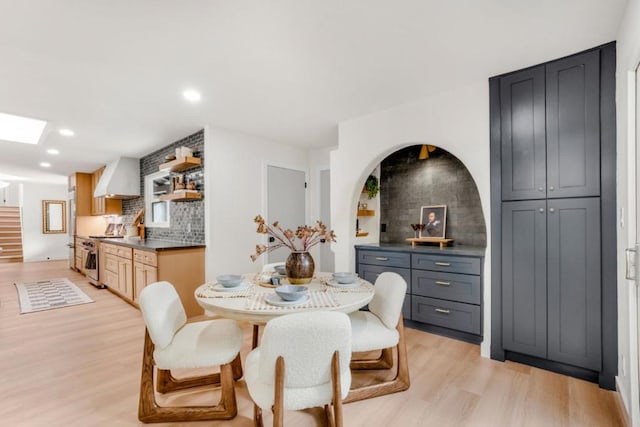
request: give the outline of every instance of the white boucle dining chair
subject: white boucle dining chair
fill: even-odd
[[[257,426],[263,426],[262,409],[273,409],[274,427],[281,427],[283,423],[283,414],[285,410],[299,410],[319,406],[324,408],[329,425],[343,426],[342,400],[349,392],[351,377],[349,366],[351,354],[351,328],[348,316],[340,312],[315,311],[287,315],[276,318],[268,322],[263,333],[261,345],[249,353],[245,361],[245,379],[249,393],[254,403],[254,421]]]
[[[146,286],[140,293],[139,304],[146,326],[138,415],[140,421],[147,423],[229,419],[235,417],[237,413],[234,379],[242,376],[242,371],[239,354],[243,339],[242,332],[236,321],[226,319],[210,320],[187,323],[185,310],[173,285],[168,282],[158,282]],[[205,385],[221,385],[221,397],[217,405],[208,406],[160,407],[155,399],[154,380],[154,364],[158,370],[158,389],[160,393]],[[219,367],[221,372],[215,374],[183,379],[176,379],[171,376],[171,370],[176,369]]]
[[[375,294],[369,305],[369,311],[357,311],[349,315],[352,329],[352,352],[382,351],[378,359],[354,359],[351,363],[351,369],[355,370],[364,369],[388,369],[393,367],[393,348],[397,348],[397,369],[395,377],[391,380],[372,384],[352,389],[343,402],[347,403],[384,395],[409,389],[410,382],[402,312],[402,308],[407,287],[406,281],[397,273],[385,272],[379,275],[375,283]]]

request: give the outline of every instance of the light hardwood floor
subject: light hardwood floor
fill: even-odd
[[[138,426],[137,410],[144,328],[140,312],[106,290],[99,290],[88,284],[84,277],[68,269],[65,262],[0,264],[0,426]],[[344,405],[344,417],[346,426],[615,426],[624,425],[616,403],[616,394],[599,388],[594,384],[514,363],[500,363],[480,357],[477,346],[414,330],[406,329],[412,388],[405,392]],[[14,281],[68,277],[92,298],[96,303],[21,315]],[[233,421],[172,424],[195,426],[252,426],[252,405],[243,380],[236,384],[239,414]],[[159,400],[168,403],[208,404],[218,399],[218,391],[199,389]],[[285,424],[292,426],[325,425],[321,409],[285,413]],[[245,336],[244,357],[250,346],[250,328],[244,324]],[[358,377],[353,380],[363,384],[369,377]],[[266,425],[271,425],[271,417],[266,413]]]

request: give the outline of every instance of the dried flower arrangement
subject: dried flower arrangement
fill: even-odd
[[[270,225],[266,223],[262,216],[258,215],[254,218],[254,222],[258,224],[257,233],[266,234],[273,237],[275,240],[274,244],[268,246],[260,244],[256,245],[256,253],[250,256],[253,262],[261,255],[283,247],[287,248],[294,252],[301,251],[306,252],[314,246],[320,243],[336,242],[336,236],[333,230],[328,230],[321,220],[316,221],[316,225],[313,227],[306,225],[297,227],[296,231],[289,229],[283,229],[277,221]]]

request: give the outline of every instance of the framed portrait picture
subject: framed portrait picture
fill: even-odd
[[[446,228],[446,212],[447,208],[446,205],[438,205],[434,206],[422,206],[421,210],[420,223],[425,225],[424,230],[420,232],[420,237],[430,237],[445,238]]]

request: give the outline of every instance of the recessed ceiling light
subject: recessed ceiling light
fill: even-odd
[[[47,162],[42,162],[41,161],[40,166],[43,167],[47,168],[51,166],[51,164]]]
[[[65,128],[61,128],[63,129],[59,129],[59,133],[64,136],[74,136],[75,134],[73,130]]]
[[[197,102],[201,100],[201,94],[194,90],[191,89],[183,91],[183,97],[187,100],[191,102]]]
[[[0,140],[31,144],[37,144],[39,141],[47,122],[40,120],[8,114],[0,113]]]
[[[59,150],[55,149],[51,148],[53,149],[49,149],[48,148],[47,153],[53,155],[58,155],[60,153]]]

